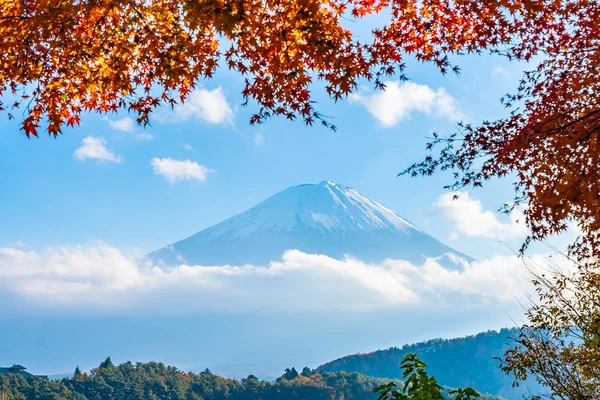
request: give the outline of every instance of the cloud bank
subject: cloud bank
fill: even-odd
[[[518,257],[498,256],[482,261],[470,262],[454,257],[455,269],[444,268],[437,259],[429,259],[422,265],[414,265],[402,260],[387,260],[380,264],[370,264],[351,258],[338,260],[322,255],[308,254],[295,250],[286,251],[281,259],[268,265],[208,266],[181,265],[170,268],[162,268],[147,261],[137,261],[116,248],[103,243],[92,243],[87,245],[56,247],[40,252],[29,251],[22,248],[0,248],[0,294],[18,299],[15,303],[57,309],[108,309],[112,312],[135,309],[160,310],[167,312],[228,311],[347,311],[408,308],[417,309],[467,309],[499,304],[515,305],[515,297],[522,297],[529,289],[529,274]],[[535,256],[534,261],[544,265],[543,256]]]

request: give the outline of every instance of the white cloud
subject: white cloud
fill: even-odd
[[[107,162],[119,163],[122,161],[122,157],[110,150],[106,148],[107,140],[103,137],[98,137],[88,136],[82,140],[80,147],[76,149],[72,156],[79,161],[84,161],[87,159],[94,159]]]
[[[506,76],[508,74],[505,68],[503,67],[498,66],[494,68],[492,72],[492,77],[502,76]]]
[[[459,110],[455,99],[447,93],[445,89],[440,87],[435,91],[428,86],[409,82],[400,83],[391,81],[385,83],[386,87],[384,91],[365,93],[364,91],[351,95],[350,99],[364,105],[368,111],[372,115],[385,127],[391,127],[403,120],[410,118],[413,112],[420,112],[430,115],[447,118],[451,120],[459,120],[466,117]]]
[[[142,141],[143,140],[153,140],[154,138],[154,136],[152,134],[143,132],[145,133],[140,133],[136,134],[135,139],[138,140]]]
[[[0,248],[0,293],[38,304],[71,308],[107,307],[118,310],[136,308],[160,309],[170,312],[209,310],[321,311],[401,308],[458,310],[468,308],[484,308],[492,304],[518,305],[514,297],[522,297],[530,288],[530,277],[520,258],[512,256],[496,257],[480,262],[470,262],[454,257],[455,269],[444,268],[437,259],[429,259],[422,265],[413,265],[403,260],[388,260],[380,264],[370,264],[354,259],[337,260],[323,255],[306,254],[296,250],[284,252],[282,259],[263,266],[248,265],[238,266],[199,266],[181,265],[169,268],[160,268],[146,261],[136,261],[115,248],[103,243],[93,243],[85,246],[68,246],[51,248],[42,253],[13,248]],[[542,255],[532,257],[532,264],[545,265]]]
[[[233,119],[234,113],[227,101],[222,86],[213,90],[209,90],[202,88],[192,91],[184,103],[176,105],[172,111],[167,114],[158,114],[157,119],[162,122],[183,121],[194,119],[198,119],[213,124],[233,124]]]
[[[153,158],[151,164],[156,175],[164,176],[170,184],[185,180],[190,181],[192,180],[205,181],[210,173],[215,171],[190,160],[174,160],[170,158]]]
[[[130,132],[134,130],[135,126],[134,121],[129,117],[125,117],[117,120],[108,120],[110,127],[116,130],[127,132]]]
[[[254,144],[256,147],[260,147],[264,145],[265,143],[265,138],[263,134],[257,133],[254,137]]]
[[[454,193],[446,193],[438,198],[434,204],[440,211],[444,217],[454,223],[455,227],[459,232],[472,237],[484,237],[498,239],[523,238],[528,232],[522,212],[515,210],[511,213],[509,221],[503,222],[499,220],[495,213],[489,210],[485,210],[480,200],[471,198],[467,192],[458,192]],[[455,194],[458,198],[454,198]]]
[[[191,151],[193,151],[193,147],[191,145],[187,144],[185,144],[184,147],[184,149]]]

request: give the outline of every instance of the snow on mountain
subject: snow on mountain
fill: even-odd
[[[413,262],[422,262],[427,257],[437,257],[449,252],[469,259],[431,237],[393,211],[374,201],[370,200],[353,189],[330,181],[325,181],[318,184],[308,184],[291,187],[269,198],[250,209],[196,234],[151,253],[149,257],[155,261],[170,265],[182,264],[207,265],[219,265],[266,264],[274,260],[279,260],[285,250],[297,249],[307,253],[327,255],[336,258],[351,256],[369,262],[378,262],[387,258],[402,259]]]

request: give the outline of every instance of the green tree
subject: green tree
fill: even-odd
[[[452,390],[450,393],[455,396],[455,400],[469,400],[480,397],[479,393],[477,392],[473,389],[469,387],[468,387],[464,389],[459,388],[459,389]]]
[[[286,368],[285,370],[285,374],[284,372],[283,378],[287,380],[292,380],[296,378],[299,374],[295,368],[295,367],[290,368],[292,369]]]
[[[110,357],[108,357],[100,364],[99,368],[102,369],[114,368],[114,365]]]
[[[445,400],[442,392],[442,388],[438,383],[436,378],[428,375],[425,369],[427,365],[419,359],[417,353],[409,353],[403,359],[400,366],[403,370],[403,374],[404,384],[400,390],[396,389],[398,385],[393,381],[376,387],[372,392],[379,393],[378,400],[406,400],[410,399],[421,400]],[[450,392],[456,396],[456,400],[470,400],[480,396],[476,391],[470,388],[458,389]]]
[[[551,264],[542,271],[526,259],[527,264],[533,275],[538,299],[527,308],[525,314],[527,321],[513,336],[514,345],[507,350],[502,361],[502,370],[516,377],[515,385],[531,377],[548,389],[540,397],[552,399],[600,399],[600,264],[581,264],[572,272],[560,270],[558,266]]]

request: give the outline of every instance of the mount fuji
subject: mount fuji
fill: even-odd
[[[248,210],[182,240],[151,253],[147,256],[155,262],[169,266],[182,264],[195,265],[242,265],[246,264],[265,265],[274,260],[279,260],[286,250],[294,249],[313,254],[322,254],[339,259],[349,256],[368,262],[379,262],[389,258],[405,260],[414,263],[421,263],[428,257],[437,257],[451,253],[469,260],[470,258],[443,244],[391,210],[348,187],[329,181],[325,181],[318,184],[307,184],[291,187],[267,199]]]

